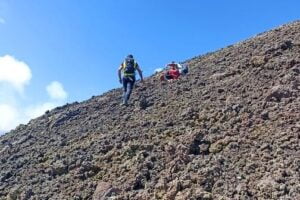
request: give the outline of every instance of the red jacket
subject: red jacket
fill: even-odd
[[[180,75],[180,73],[178,69],[169,69],[168,72],[169,76],[173,77],[171,78],[174,79],[178,79]]]

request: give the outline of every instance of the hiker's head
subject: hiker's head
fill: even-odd
[[[129,59],[133,59],[133,55],[131,54],[130,54],[125,58]]]
[[[125,60],[126,58],[126,61],[130,61],[129,62],[134,60],[133,55],[132,54],[128,54],[130,55],[126,56]]]
[[[175,61],[170,62],[173,64],[175,64]]]

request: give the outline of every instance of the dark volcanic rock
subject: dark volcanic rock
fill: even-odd
[[[177,200],[186,199],[284,199],[289,200],[300,199],[300,121],[300,22],[294,22],[264,33],[245,41],[187,61],[190,67],[190,73],[176,81],[169,83],[158,82],[157,75],[147,78],[143,84],[138,82],[128,107],[120,107],[122,89],[114,89],[100,96],[95,96],[81,103],[68,104],[47,112],[42,116],[18,127],[0,138],[0,199],[116,199],[120,200],[163,199]]]

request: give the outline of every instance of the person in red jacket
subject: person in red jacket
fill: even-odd
[[[180,75],[180,73],[177,63],[176,64],[173,60],[172,62],[168,64],[166,68],[167,68],[167,70],[161,78],[161,80],[167,80],[169,81],[178,79]]]
[[[168,74],[170,78],[168,79],[172,79],[175,80],[179,78],[180,74],[179,69],[175,66],[170,66],[172,67],[168,70]]]

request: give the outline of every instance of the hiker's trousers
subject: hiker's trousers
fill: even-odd
[[[131,94],[135,81],[135,77],[133,76],[124,76],[122,80],[124,92],[123,95],[123,103],[126,104],[127,104]]]

